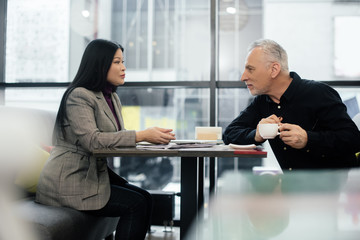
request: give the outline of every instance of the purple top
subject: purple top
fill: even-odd
[[[114,89],[114,86],[109,83],[107,83],[107,84],[103,90],[102,92],[108,105],[110,108],[116,120],[117,124],[119,130],[121,130],[120,123],[115,111],[112,100],[111,99],[111,95]]]

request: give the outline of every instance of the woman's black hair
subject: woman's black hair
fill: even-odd
[[[65,134],[64,123],[67,116],[66,113],[66,102],[69,95],[75,88],[79,87],[83,87],[89,90],[96,91],[102,91],[105,87],[107,83],[107,74],[109,70],[116,52],[119,48],[123,53],[124,49],[120,44],[115,42],[107,40],[101,39],[97,39],[90,42],[87,46],[83,54],[79,68],[77,73],[74,79],[65,92],[60,103],[59,109],[57,115],[55,125],[55,129],[60,127],[63,134],[64,138],[66,138]],[[56,133],[56,130],[53,132]]]

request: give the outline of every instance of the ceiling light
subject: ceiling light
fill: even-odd
[[[82,12],[81,13],[84,18],[88,18],[90,15],[89,11],[87,10],[82,10]]]
[[[235,14],[236,12],[236,8],[234,7],[227,7],[226,10],[227,13],[231,14]]]

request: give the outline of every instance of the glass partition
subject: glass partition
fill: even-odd
[[[263,0],[242,0],[224,1],[220,1],[218,1],[219,8],[218,17],[219,55],[218,59],[219,63],[219,81],[239,81],[243,72],[245,59],[247,54],[246,50],[248,45],[253,41],[263,37]]]
[[[210,46],[210,5],[208,1],[200,0],[163,0],[159,1],[151,0],[125,0],[121,1],[113,1],[112,18],[112,39],[116,40],[123,44],[125,48],[125,58],[129,74],[128,81],[187,81],[194,80],[198,81],[209,80],[210,64],[210,54],[209,50]]]
[[[314,1],[288,0],[219,0],[219,27],[218,31],[219,37],[219,81],[235,81],[240,80],[249,44],[256,39],[265,38],[273,39],[282,45],[288,53],[290,70],[298,72],[301,77],[318,81],[339,80],[354,80],[359,79],[359,69],[356,64],[360,49],[357,43],[360,36],[358,32],[354,30],[360,21],[359,1],[318,0]]]
[[[195,139],[195,126],[209,126],[209,90],[196,88],[127,88],[119,87],[117,91],[123,106],[124,123],[126,128],[138,130],[156,126],[174,129],[177,139]]]
[[[52,1],[42,0],[29,1],[25,0],[8,0],[7,14],[6,55],[6,73],[5,78],[7,83],[28,82],[67,82],[72,80],[75,75],[84,49],[88,42],[96,38],[110,39],[119,42],[125,49],[125,61],[128,71],[127,81],[208,81],[210,77],[210,21],[210,6],[208,1],[200,0],[123,0],[119,1],[105,0],[56,0]]]
[[[5,80],[7,83],[28,82],[64,82],[68,81],[69,65],[70,32],[69,30],[70,8],[69,1],[57,0],[52,1],[40,0],[29,1],[25,0],[9,0],[7,3],[6,56]]]

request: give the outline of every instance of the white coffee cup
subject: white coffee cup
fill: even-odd
[[[262,138],[265,139],[272,139],[276,137],[276,136],[280,134],[278,130],[279,127],[278,124],[272,124],[266,123],[264,124],[259,124],[259,132]]]

